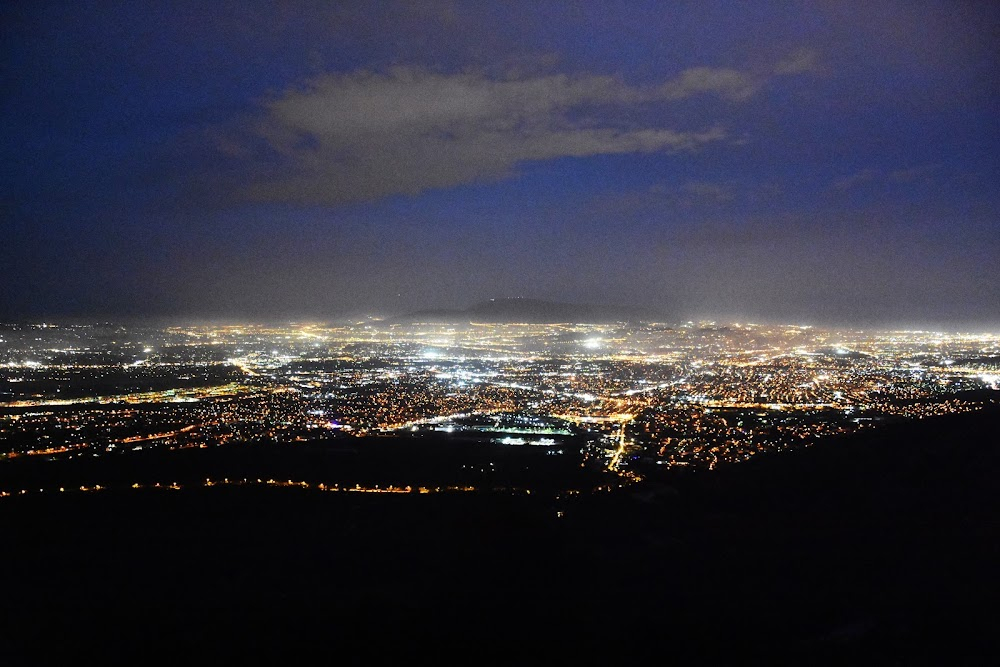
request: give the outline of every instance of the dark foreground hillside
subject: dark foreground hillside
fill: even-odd
[[[310,655],[323,662],[390,655],[421,663],[429,660],[468,663],[554,660],[765,663],[990,664],[1000,620],[1000,527],[998,413],[994,412],[928,420],[716,471],[669,478],[654,494],[626,493],[556,499],[550,494],[371,495],[260,487],[122,491],[4,498],[1,502],[4,664],[39,664],[56,653],[92,662],[109,655],[139,663],[168,660],[199,663],[280,662]]]

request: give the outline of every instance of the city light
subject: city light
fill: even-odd
[[[0,434],[6,444],[1,457],[107,455],[120,451],[201,448],[256,441],[311,442],[325,437],[358,438],[432,432],[447,437],[481,439],[503,446],[533,444],[556,449],[572,433],[544,420],[557,419],[583,429],[585,459],[622,476],[645,465],[715,467],[896,421],[978,410],[996,401],[1000,364],[1000,336],[897,331],[865,332],[747,324],[731,327],[706,322],[677,327],[600,324],[388,324],[366,321],[360,324],[311,325],[305,337],[301,328],[257,325],[152,328],[121,332],[100,363],[92,361],[99,342],[86,327],[5,327],[0,369],[8,387],[0,399]],[[159,350],[140,365],[127,364],[137,350]]]

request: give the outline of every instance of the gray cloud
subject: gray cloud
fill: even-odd
[[[618,206],[625,210],[638,211],[662,210],[675,212],[680,209],[716,210],[729,205],[736,199],[737,187],[732,183],[689,180],[681,184],[676,185],[660,183],[652,185],[646,193],[633,193],[617,198],[619,202],[608,202],[611,208]]]
[[[661,127],[638,127],[622,121],[622,110],[710,93],[731,102],[746,99],[759,87],[751,76],[734,70],[699,67],[684,71],[678,77],[659,86],[632,87],[613,77],[594,75],[558,75],[497,79],[478,73],[444,74],[416,68],[397,68],[385,73],[363,72],[323,76],[263,102],[262,113],[235,131],[221,132],[214,143],[221,154],[255,165],[240,196],[253,200],[331,204],[372,199],[394,194],[414,194],[430,189],[511,176],[519,163],[557,158],[631,153],[689,151],[725,138],[726,132],[713,124],[691,132]]]
[[[887,176],[888,180],[894,183],[910,183],[918,181],[929,183],[940,169],[940,165],[936,164],[930,164],[909,168],[896,170],[888,173]]]
[[[845,191],[864,184],[870,183],[878,179],[882,176],[878,171],[871,169],[864,169],[857,172],[835,178],[831,183],[831,188],[835,190]]]
[[[677,78],[664,84],[659,91],[665,99],[682,99],[696,94],[711,92],[735,101],[741,101],[750,97],[759,89],[760,83],[756,78],[746,73],[731,69],[723,68],[697,67],[686,70]]]
[[[731,185],[717,183],[697,181],[690,181],[681,186],[681,189],[684,193],[694,198],[707,201],[718,202],[730,202],[734,197],[734,189]]]
[[[788,75],[818,70],[818,52],[812,49],[803,48],[795,51],[781,60],[775,65],[774,72],[778,75]]]
[[[909,168],[899,169],[887,172],[869,168],[847,175],[836,178],[831,182],[830,187],[835,190],[845,191],[860,186],[878,183],[883,185],[887,183],[902,184],[920,182],[929,185],[940,168],[939,164],[928,164]]]
[[[476,72],[445,74],[420,68],[398,67],[382,73],[366,71],[324,75],[262,101],[260,113],[238,126],[217,133],[213,142],[218,153],[241,164],[244,171],[233,179],[236,198],[263,201],[329,204],[369,200],[396,194],[417,194],[425,190],[510,177],[521,163],[559,158],[632,153],[691,151],[726,138],[723,128],[709,123],[695,130],[634,124],[628,112],[653,108],[695,96],[713,96],[729,103],[743,102],[760,90],[767,78],[729,68],[694,67],[659,85],[631,86],[614,77],[590,74],[515,75],[499,78]],[[778,66],[779,73],[796,73],[811,64],[812,52],[800,52]]]

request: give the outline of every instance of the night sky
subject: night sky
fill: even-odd
[[[491,297],[511,296],[654,307],[679,319],[702,317],[818,324],[1000,326],[1000,14],[991,2],[598,2],[256,3],[248,2],[6,3],[0,11],[2,163],[0,174],[0,321],[52,318],[329,319],[346,314],[464,306]]]

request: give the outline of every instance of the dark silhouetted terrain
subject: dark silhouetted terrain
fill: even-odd
[[[441,309],[417,311],[397,318],[400,322],[431,322],[454,323],[472,322],[493,323],[533,323],[537,324],[574,322],[603,323],[664,319],[665,315],[651,309],[625,306],[565,303],[526,298],[498,298],[481,302],[465,309]]]
[[[288,662],[308,652],[321,662],[398,656],[410,661],[450,663],[576,661],[801,664],[989,664],[994,653],[1000,591],[1000,528],[998,410],[901,425],[715,471],[673,475],[623,492],[566,497],[480,493],[413,495],[332,494],[293,488],[204,488],[40,495],[1,499],[4,653],[37,664],[54,652],[88,660],[111,653],[141,664],[154,659],[190,662]],[[316,458],[290,458],[282,472],[307,474]]]

